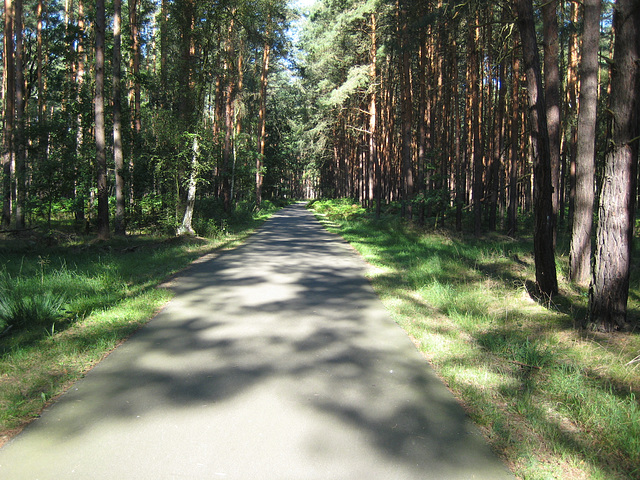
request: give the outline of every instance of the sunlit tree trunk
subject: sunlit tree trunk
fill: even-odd
[[[400,42],[400,103],[401,109],[402,179],[403,209],[405,218],[412,219],[413,183],[412,154],[412,112],[413,108],[412,103],[411,80],[411,63],[409,42],[408,11],[406,0],[398,0],[398,30]]]
[[[377,42],[377,22],[376,13],[371,13],[371,37],[370,60],[370,70],[371,86],[369,106],[369,156],[373,171],[373,179],[372,183],[374,191],[373,196],[375,200],[376,207],[376,217],[380,217],[381,205],[381,174],[380,161],[378,153],[377,124],[377,51],[378,47]]]
[[[4,99],[4,113],[5,119],[3,136],[4,140],[2,166],[3,164],[3,192],[2,225],[5,229],[11,225],[12,209],[12,189],[14,154],[14,142],[13,142],[15,110],[15,76],[14,43],[13,29],[14,23],[14,9],[12,0],[5,0],[4,5],[5,9],[4,22],[4,70],[3,68],[5,98]]]
[[[193,134],[191,158],[191,168],[189,178],[185,211],[182,222],[177,231],[177,235],[195,235],[192,224],[196,195],[198,168],[198,159],[200,154],[199,147],[198,136]]]
[[[519,150],[518,146],[520,125],[519,119],[519,115],[510,115],[511,141],[509,153],[509,172],[507,222],[507,234],[513,236],[517,234],[518,202],[518,154]],[[520,62],[515,52],[512,59],[512,74],[513,80],[511,98],[511,110],[516,111],[520,104]]]
[[[596,120],[598,96],[598,53],[600,34],[600,18],[601,0],[584,0],[584,25],[583,30],[580,81],[580,105],[578,117],[576,171],[575,180],[575,195],[570,254],[570,279],[578,284],[585,285],[589,283],[591,268],[591,253],[594,195]]]
[[[566,111],[567,115],[565,119],[569,125],[569,111],[576,112],[577,108],[578,70],[578,37],[577,32],[572,31],[569,38],[569,42],[567,68],[567,107]],[[569,223],[573,225],[573,220],[575,208],[575,198],[576,194],[575,189],[576,164],[577,150],[577,126],[572,123],[568,129],[569,131],[568,146],[567,150],[569,157],[569,190],[568,215]],[[570,19],[572,24],[577,25],[579,20],[579,6],[577,1],[571,1],[570,12]]]
[[[263,47],[262,66],[260,80],[260,98],[258,128],[258,155],[256,161],[256,173],[255,177],[256,189],[256,203],[259,207],[262,202],[262,190],[264,179],[264,170],[263,172],[266,137],[266,116],[267,90],[270,56],[269,30],[268,28],[265,34],[267,38]]]
[[[542,8],[544,43],[544,64],[546,112],[549,141],[551,172],[553,220],[553,239],[555,247],[557,232],[557,222],[560,200],[560,147],[561,143],[560,92],[559,49],[557,16],[558,12],[558,0],[543,1]]]
[[[230,212],[232,199],[231,196],[232,157],[234,117],[234,111],[235,81],[233,69],[233,54],[234,50],[232,37],[233,33],[234,22],[232,19],[228,28],[226,43],[225,78],[226,83],[225,94],[225,133],[223,149],[223,159],[222,184],[223,204],[226,212]]]
[[[627,322],[626,317],[634,224],[636,181],[640,128],[639,124],[640,90],[640,10],[636,0],[618,0],[615,5],[614,16],[615,41],[611,87],[612,92],[609,109],[613,122],[608,151],[606,156],[598,214],[595,267],[589,295],[589,320],[600,330],[611,331],[623,328]]]
[[[26,147],[25,143],[26,139],[25,134],[25,82],[23,64],[23,4],[22,0],[15,0],[15,17],[14,21],[15,47],[15,72],[16,76],[15,89],[15,103],[16,115],[14,139],[14,147],[16,158],[15,162],[16,191],[15,220],[15,225],[16,229],[23,229],[25,225],[26,193]]]
[[[472,19],[469,24],[468,39],[468,87],[470,90],[470,116],[471,128],[470,132],[471,136],[470,144],[473,169],[473,184],[472,188],[474,221],[474,231],[475,235],[480,235],[482,228],[482,199],[484,195],[483,174],[484,169],[482,148],[480,134],[481,109],[480,108],[480,88],[478,75],[479,65],[477,48],[478,32],[478,25],[477,14],[473,14]]]
[[[535,218],[534,237],[534,250],[537,286],[541,293],[550,296],[555,295],[558,291],[553,240],[554,223],[553,218],[551,167],[546,110],[540,67],[539,54],[537,45],[532,0],[515,0],[517,12],[517,21],[521,38],[530,112],[530,125],[533,151],[534,177],[534,214]]]
[[[39,0],[37,6],[37,25],[36,29],[37,41],[36,47],[37,65],[37,89],[38,93],[37,106],[38,115],[37,116],[39,131],[39,138],[38,151],[41,159],[45,159],[48,154],[48,140],[49,136],[46,128],[46,94],[44,78],[45,60],[46,56],[44,50],[43,33],[44,5],[44,0]]]
[[[95,35],[96,39],[95,62],[95,93],[94,102],[95,124],[96,158],[98,199],[98,213],[97,218],[98,238],[106,240],[109,236],[109,214],[107,180],[106,145],[104,102],[105,34],[105,7],[104,0],[96,0],[96,12]]]
[[[122,141],[121,122],[121,0],[114,0],[113,38],[113,77],[112,81],[113,87],[113,147],[115,170],[115,182],[116,204],[114,223],[114,233],[117,235],[125,235],[125,211],[124,178],[123,174],[124,166],[124,158]]]

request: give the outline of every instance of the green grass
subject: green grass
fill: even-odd
[[[149,320],[171,297],[170,290],[155,288],[164,280],[201,256],[222,248],[231,248],[245,239],[277,207],[272,207],[223,224],[224,228],[212,228],[213,222],[207,222],[212,238],[194,237],[179,238],[147,235],[113,239],[107,242],[97,242],[87,238],[59,235],[62,240],[53,247],[46,246],[48,240],[36,236],[14,239],[0,239],[0,446],[39,413],[48,402],[62,392],[109,352]]]
[[[586,309],[586,292],[568,283],[563,276],[568,264],[567,255],[559,254],[557,260],[561,291],[558,297],[542,303],[531,298],[530,286],[535,276],[531,238],[515,239],[495,234],[478,239],[444,231],[428,233],[389,215],[377,220],[350,200],[314,202],[312,206],[328,228],[340,234],[358,250],[369,263],[372,284],[394,318],[407,332],[482,430],[493,447],[506,461],[518,477],[526,479],[583,479],[640,478],[640,366],[626,364],[640,353],[640,335],[633,333],[602,334],[576,329],[582,322]],[[629,310],[635,322],[640,316],[640,282],[633,276]]]

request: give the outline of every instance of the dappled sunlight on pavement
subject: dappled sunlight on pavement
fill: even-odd
[[[461,408],[423,360],[403,331],[393,323],[363,275],[367,266],[343,240],[326,232],[300,204],[281,211],[242,247],[192,267],[171,283],[177,297],[153,320],[85,377],[0,453],[0,478],[137,478],[336,479],[416,479],[511,478],[505,467],[492,453]]]

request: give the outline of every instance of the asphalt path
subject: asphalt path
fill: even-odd
[[[411,479],[502,479],[513,478],[405,334],[391,319],[365,277],[366,264],[343,240],[327,232],[300,203],[279,211],[243,246],[192,266],[172,281],[176,296],[155,318],[96,367],[0,451],[0,479],[267,479],[380,480]]]

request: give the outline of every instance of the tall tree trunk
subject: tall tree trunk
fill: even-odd
[[[232,196],[231,192],[232,168],[233,141],[234,113],[235,80],[233,72],[233,64],[234,52],[232,34],[233,36],[233,20],[229,24],[226,48],[226,63],[225,79],[226,83],[225,94],[225,133],[223,149],[223,182],[223,203],[225,212],[229,213],[231,209]]]
[[[44,0],[38,0],[37,11],[37,54],[37,89],[38,93],[37,106],[38,115],[37,116],[39,131],[39,140],[38,149],[40,158],[45,159],[48,154],[48,140],[49,136],[46,127],[46,94],[44,78],[45,58],[43,36]]]
[[[598,225],[596,239],[596,254],[594,274],[590,288],[589,316],[590,322],[600,329],[606,331],[612,331],[625,327],[626,319],[635,207],[636,179],[639,146],[640,70],[640,9],[636,0],[617,0],[614,11],[615,42],[611,88],[615,95],[610,96],[610,111],[613,118],[613,129],[606,158],[598,214]]]
[[[480,235],[482,228],[482,200],[484,195],[483,174],[484,168],[482,146],[480,134],[481,111],[480,104],[480,88],[478,76],[479,64],[477,48],[478,34],[478,24],[477,13],[473,13],[473,19],[469,25],[468,40],[468,77],[471,100],[471,142],[470,141],[473,170],[473,184],[472,188],[474,219],[474,231],[475,235]]]
[[[546,112],[550,153],[552,194],[553,222],[553,241],[555,247],[557,234],[557,223],[560,201],[560,159],[561,127],[560,108],[561,100],[560,92],[559,47],[557,18],[558,12],[558,0],[543,1],[542,8],[544,44],[544,63]]]
[[[130,195],[132,203],[136,194],[136,186],[133,180],[137,177],[134,175],[135,163],[137,157],[140,153],[142,128],[141,125],[141,83],[140,74],[141,52],[141,39],[138,12],[139,0],[128,0],[129,12],[129,18],[132,49],[130,60],[130,82],[129,103],[131,112],[131,122],[133,139],[132,146],[132,152],[129,158],[129,169],[131,181],[130,184]]]
[[[162,95],[161,99],[162,105],[166,105],[167,83],[167,78],[168,74],[167,69],[168,45],[169,38],[168,25],[168,0],[161,0],[160,32],[160,79]]]
[[[569,40],[567,74],[567,112],[577,110],[578,86],[578,37],[577,32],[571,31]],[[570,224],[573,224],[573,220],[575,208],[575,198],[576,194],[575,189],[576,164],[577,150],[577,126],[571,122],[568,144],[569,164],[569,194],[568,217]],[[579,8],[578,1],[571,1],[570,20],[572,24],[577,25],[579,20]]]
[[[124,178],[123,174],[124,166],[124,159],[121,129],[121,0],[114,0],[113,39],[113,138],[114,145],[113,146],[115,170],[115,182],[116,204],[114,223],[114,231],[116,235],[125,235],[125,211]]]
[[[26,157],[25,134],[25,84],[23,64],[23,4],[22,0],[15,0],[15,17],[14,21],[15,47],[15,67],[16,81],[15,88],[16,128],[14,136],[16,160],[16,194],[15,225],[17,229],[23,229],[25,225],[26,191]]]
[[[589,283],[591,268],[591,249],[594,200],[595,150],[597,108],[598,94],[598,53],[600,34],[600,20],[601,0],[584,0],[584,23],[582,41],[582,54],[580,78],[580,103],[578,119],[576,169],[575,180],[575,195],[570,254],[570,279],[578,284],[585,285]]]
[[[412,113],[411,68],[409,40],[408,11],[407,0],[398,0],[398,25],[400,41],[400,57],[401,61],[400,68],[400,92],[401,118],[402,124],[401,129],[402,147],[403,209],[406,218],[412,219],[413,183],[412,158]]]
[[[107,239],[109,235],[109,213],[107,179],[106,146],[104,103],[105,33],[105,7],[104,0],[96,0],[96,15],[95,34],[96,40],[95,63],[95,93],[94,102],[95,124],[96,157],[97,179],[98,203],[97,226],[99,239]]]
[[[193,134],[192,149],[192,159],[188,185],[186,205],[182,223],[177,231],[177,235],[195,235],[192,225],[193,214],[194,210],[196,195],[198,168],[198,160],[200,152],[199,147],[198,136]]]
[[[509,199],[507,217],[507,234],[513,236],[517,234],[518,202],[518,145],[520,124],[519,119],[519,115],[511,115],[511,142],[509,155],[510,159],[509,164],[509,180],[508,195]],[[520,63],[515,51],[512,60],[513,79],[511,105],[511,110],[518,112],[520,104]]]
[[[374,191],[373,196],[375,200],[376,207],[376,218],[379,218],[381,209],[381,174],[380,161],[378,153],[377,110],[377,51],[378,47],[377,42],[377,20],[376,13],[371,13],[371,38],[370,61],[370,69],[371,87],[369,106],[369,156],[373,171],[373,187]]]
[[[256,189],[256,204],[260,207],[262,200],[262,190],[264,178],[264,161],[266,137],[266,118],[267,90],[270,56],[269,30],[267,28],[266,35],[267,38],[264,45],[263,50],[262,67],[260,79],[260,103],[259,110],[258,133],[259,137],[258,144],[258,155],[256,161],[256,173],[255,177]]]
[[[15,99],[15,69],[13,32],[14,20],[14,9],[12,0],[5,0],[4,31],[4,53],[3,57],[4,63],[4,90],[5,94],[4,103],[4,113],[5,119],[3,137],[4,141],[2,162],[3,168],[3,191],[2,224],[3,228],[7,228],[11,225],[12,207],[12,194],[14,151],[14,144],[13,137],[14,133]]]
[[[545,102],[540,67],[539,54],[537,46],[532,0],[515,0],[517,12],[517,21],[521,38],[530,112],[530,124],[533,150],[534,184],[534,215],[535,219],[534,236],[534,250],[536,273],[536,282],[540,293],[549,296],[555,295],[558,291],[553,240],[554,225],[553,218],[551,165]]]
[[[84,223],[85,219],[85,196],[86,192],[84,188],[78,185],[79,172],[81,168],[79,164],[83,154],[82,152],[84,141],[83,114],[80,108],[75,119],[76,136],[75,151],[76,158],[78,161],[76,167],[76,181],[75,190],[76,199],[75,214],[76,222],[80,224]],[[76,102],[81,106],[83,97],[82,92],[84,85],[85,65],[87,60],[87,56],[83,41],[85,32],[84,9],[84,4],[82,0],[78,0],[78,21],[77,25],[78,31],[77,56],[77,66],[75,78],[76,90]]]

